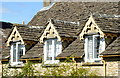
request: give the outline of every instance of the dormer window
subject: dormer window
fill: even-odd
[[[56,56],[61,53],[62,47],[62,42],[61,41],[57,41],[57,39],[47,39],[46,41],[45,39],[44,46],[44,60],[45,64],[49,64],[58,63],[59,61],[60,60],[56,60]]]
[[[105,42],[104,38],[100,38],[100,36],[98,35],[88,35],[90,36],[85,36],[85,62],[99,62],[101,59],[99,56],[100,53],[105,50]]]
[[[10,58],[11,65],[14,65],[12,66],[22,64],[22,61],[20,60],[21,56],[23,56],[25,53],[25,45],[21,44],[21,42],[12,42],[11,45],[11,50],[10,48],[11,56],[11,60]]]

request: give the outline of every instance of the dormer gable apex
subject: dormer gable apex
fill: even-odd
[[[104,37],[104,34],[95,22],[94,17],[93,19],[93,15],[91,15],[85,25],[82,31],[79,36],[81,41],[83,38],[84,40],[84,35],[97,34],[99,34],[101,38]]]
[[[15,26],[12,31],[8,37],[7,44],[7,46],[10,46],[10,42],[14,42],[19,41],[22,43],[20,44],[24,44],[24,42],[19,32],[18,31],[16,26]]]
[[[54,24],[53,23],[53,19],[50,18],[48,22],[47,26],[42,35],[40,38],[40,42],[43,43],[44,39],[55,38],[59,39],[57,40],[60,41],[61,41],[61,36],[60,38],[59,34],[55,28]]]

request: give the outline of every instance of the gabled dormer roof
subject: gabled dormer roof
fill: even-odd
[[[10,42],[21,41],[21,44],[25,44],[24,43],[23,39],[18,31],[16,26],[15,26],[9,36],[7,42],[7,46],[10,46]]]
[[[120,32],[120,28],[119,30],[120,23],[119,18],[120,20],[120,15],[117,15],[116,17],[112,15],[110,15],[114,17],[110,17],[109,15],[104,15],[103,17],[101,13],[100,15],[95,16],[97,15],[91,15],[88,20],[84,26],[84,28],[83,28],[81,33],[80,34],[80,39],[83,39],[84,35],[93,34],[100,34],[100,37],[104,37],[105,35],[105,33],[110,33],[119,34]]]
[[[50,19],[45,30],[44,31],[44,32],[41,37],[40,40],[42,43],[44,39],[47,38],[58,38],[59,41],[61,41],[61,37],[69,37],[67,38],[71,37],[69,38],[73,37],[71,38],[76,38],[80,29],[79,30],[80,27],[78,22],[72,22],[60,20]]]
[[[18,30],[20,34],[23,39],[23,40],[27,40],[38,41],[38,39],[41,35],[41,33],[44,29],[46,27],[42,26],[28,26],[24,25],[26,26],[17,26],[17,30]]]
[[[61,37],[77,37],[78,33],[80,29],[78,28],[80,28],[79,23],[80,22],[73,22],[61,20],[56,20],[52,19],[51,21],[55,28],[58,32]]]
[[[81,21],[84,22],[79,24],[81,24],[80,31],[82,26],[83,28],[81,33],[84,33],[79,35],[89,34],[87,35],[94,34],[98,34],[98,33],[102,35],[103,38],[105,35],[104,33],[114,33],[119,34],[120,30],[118,27],[120,26],[119,18],[117,17],[111,17],[113,18],[109,17],[100,17],[91,15],[86,23],[86,21]],[[84,41],[79,39],[77,39],[71,43],[68,47],[64,49],[62,53],[57,56],[61,58],[66,57],[82,57],[84,54],[84,48],[83,44],[84,46]],[[117,42],[113,42],[112,44],[114,44],[114,47],[110,48],[112,47],[110,45],[106,51],[105,50],[106,55],[108,53],[109,55],[109,52],[114,54],[116,53],[111,51],[107,52],[109,48],[110,51],[112,48],[116,50],[112,50],[115,51],[117,51],[117,53],[120,47],[119,43],[120,45],[119,39],[117,39]],[[104,52],[103,53],[104,55]]]
[[[83,39],[85,35],[94,34],[100,34],[100,37],[104,37],[104,34],[96,23],[92,15],[91,15],[85,25],[83,29],[82,30],[82,31],[79,36],[80,36],[80,39]]]
[[[24,44],[24,40],[30,41],[28,40],[33,41],[38,41],[39,37],[41,36],[41,32],[44,30],[44,26],[38,26],[40,27],[34,26],[20,25],[16,25],[18,26],[14,26],[14,27],[11,31],[11,32],[8,37],[7,43],[8,47],[11,41],[15,42],[13,41],[19,41],[19,39],[22,43],[23,44]]]
[[[44,30],[44,26],[30,26],[19,24],[13,24],[14,26],[12,27],[14,28],[8,29],[12,31],[10,32],[9,33],[7,43],[8,46],[10,46],[10,42],[14,41],[12,42],[17,41],[21,41],[23,45],[24,43],[25,45],[25,41],[32,41],[36,42],[40,41],[38,40],[41,35],[42,31]],[[2,53],[1,57],[2,56],[1,58],[0,56],[0,59],[6,59],[10,57],[10,48],[5,46],[4,47]],[[32,51],[34,51],[34,46],[32,49],[31,48],[29,52],[28,51],[27,49],[27,54],[30,54],[28,53]],[[38,50],[40,49],[38,48],[37,48]],[[8,32],[7,30],[6,32]],[[32,44],[31,42],[30,44]],[[6,45],[5,43],[4,45]]]

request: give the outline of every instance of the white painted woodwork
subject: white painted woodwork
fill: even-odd
[[[15,43],[11,43],[10,56],[11,54],[10,63],[12,65],[22,64],[23,62],[20,61],[20,54],[21,56],[20,52],[22,49],[22,55],[25,55],[25,46],[20,44],[22,43],[20,42],[13,42]]]
[[[15,26],[12,32],[8,38],[7,42],[7,46],[10,46],[10,42],[21,41],[21,44],[24,44],[24,42],[19,32],[18,31],[16,26]]]
[[[86,36],[85,39],[85,45],[84,43],[85,50],[84,48],[85,54],[85,62],[91,62],[100,61],[101,59],[99,56],[101,52],[103,52],[105,49],[105,39],[104,38],[100,38],[99,35],[93,35],[89,36]]]
[[[104,38],[104,34],[95,22],[95,21],[92,15],[91,15],[89,19],[86,23],[82,31],[79,36],[80,36],[80,40],[84,39],[84,35],[87,34],[95,33],[99,33],[101,38]]]
[[[61,43],[63,42],[56,40],[58,39],[47,39],[49,40],[45,40],[44,45],[44,62],[45,64],[49,64],[58,63],[59,61],[60,60],[56,60],[55,57],[62,52],[62,44]]]
[[[60,40],[61,42],[61,36],[60,38],[59,34],[55,28],[51,21],[51,18],[45,30],[44,31],[44,32],[40,38],[40,42],[43,43],[45,37],[46,38],[48,39],[49,38],[57,38],[59,42]]]

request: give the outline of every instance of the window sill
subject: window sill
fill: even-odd
[[[20,68],[24,67],[24,64],[22,63],[20,64],[9,64],[9,68]]]
[[[45,64],[58,64],[59,62],[59,60],[53,60],[55,61],[51,60],[48,60],[43,63]]]
[[[17,66],[11,66],[11,65],[7,68],[23,68],[25,66],[21,66],[15,65]]]
[[[52,60],[49,60],[45,61],[42,65],[42,67],[58,67],[59,65],[58,66],[59,60],[53,60],[55,61]]]
[[[99,62],[85,62],[87,63],[82,63],[82,66],[103,66],[103,63]]]
[[[42,67],[59,67],[59,65],[57,64],[43,64]]]

